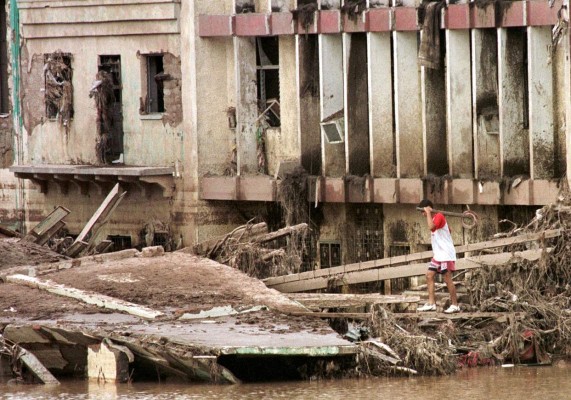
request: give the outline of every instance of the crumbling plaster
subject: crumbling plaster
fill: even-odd
[[[181,57],[177,36],[155,35],[142,38],[128,37],[118,40],[112,38],[96,37],[70,38],[57,41],[57,50],[53,42],[48,40],[28,40],[23,48],[23,80],[24,123],[28,135],[28,156],[25,162],[41,164],[48,163],[64,164],[71,163],[96,163],[95,142],[97,136],[95,103],[88,95],[98,70],[98,55],[121,55],[124,144],[125,148],[124,160],[126,164],[135,165],[171,166],[175,163],[176,147],[182,135],[180,124],[174,126],[158,121],[141,118],[139,114],[139,99],[141,92],[140,61],[136,53],[169,52],[175,57]],[[46,119],[42,93],[43,83],[43,54],[50,53],[56,50],[72,54],[74,97],[73,99],[75,114],[67,134],[57,121]],[[58,142],[57,146],[49,145]]]

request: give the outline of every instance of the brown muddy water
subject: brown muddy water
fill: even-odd
[[[263,399],[330,399],[334,400],[367,399],[462,400],[514,399],[529,400],[571,399],[571,365],[567,364],[559,367],[523,367],[507,368],[497,367],[462,370],[452,376],[441,377],[387,378],[353,379],[347,380],[302,382],[284,382],[257,384],[225,385],[186,384],[152,383],[114,384],[82,381],[65,382],[56,387],[36,386],[13,386],[0,381],[0,399],[36,400],[55,399],[61,400],[76,399],[96,400],[126,399],[144,400],[155,399],[234,399],[238,400]]]

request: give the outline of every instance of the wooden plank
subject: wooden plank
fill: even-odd
[[[70,211],[64,207],[60,206],[53,210],[50,214],[34,227],[22,240],[37,243],[42,240],[44,235],[70,213]]]
[[[40,236],[38,238],[36,242],[39,245],[43,245],[48,242],[50,238],[51,238],[58,232],[66,225],[66,223],[62,221],[58,221],[57,223],[53,225],[50,229]]]
[[[90,246],[94,245],[99,228],[105,224],[126,193],[126,192],[121,189],[118,182],[109,193],[98,209],[96,211],[80,233],[74,242],[74,244],[80,242],[85,241],[90,233],[92,233],[88,242]],[[65,255],[72,256],[70,250]],[[76,256],[80,254],[80,252],[73,255]],[[72,245],[70,249],[74,246]]]
[[[70,287],[47,280],[42,280],[35,277],[31,277],[23,275],[11,275],[6,277],[6,281],[11,283],[23,285],[47,291],[61,296],[73,298],[86,303],[95,305],[99,307],[115,310],[123,311],[136,316],[147,319],[153,319],[163,315],[162,312],[139,305],[93,292],[86,291]]]
[[[95,248],[95,254],[101,254],[107,252],[113,244],[114,243],[110,240],[102,240]]]
[[[291,312],[287,315],[296,316],[300,316],[320,318],[338,318],[361,319],[367,319],[371,318],[372,314],[370,313],[353,313],[331,312],[332,313],[324,312]]]
[[[0,234],[2,234],[8,237],[16,237],[21,238],[22,236],[20,233],[4,227],[0,226]]]
[[[415,264],[350,272],[336,276],[337,281],[333,286],[338,286],[400,278],[423,275],[427,269],[427,263],[420,263]],[[523,259],[531,261],[537,261],[541,256],[543,250],[529,250],[520,252],[495,254],[464,258],[456,260],[456,270],[472,269],[487,265],[498,266],[521,261]],[[283,292],[300,292],[327,288],[329,281],[328,277],[316,277],[316,278],[284,283],[270,286],[270,287]]]
[[[398,296],[374,294],[342,294],[320,293],[293,293],[286,296],[291,299],[298,302],[309,308],[336,308],[361,307],[373,304],[389,304],[412,303],[416,303],[420,301],[420,296]]]
[[[514,312],[462,312],[450,314],[430,312],[418,312],[416,313],[395,313],[391,315],[398,319],[445,319],[449,320],[466,319],[479,319],[494,318],[492,319],[506,318],[513,315],[516,319],[520,319],[524,317],[526,313],[520,312],[512,313]]]
[[[327,278],[350,272],[393,266],[416,261],[432,259],[432,250],[406,255],[374,260],[359,263],[347,264],[342,266],[310,271],[301,273],[268,278],[263,281],[268,286],[273,286],[284,283],[316,278],[321,277]],[[561,230],[555,229],[542,232],[486,241],[458,246],[455,247],[457,255],[464,253],[528,242],[542,239],[546,239],[556,237],[561,234]]]
[[[44,384],[51,385],[59,385],[60,383],[48,370],[36,357],[35,355],[24,349],[18,346],[18,354],[17,358],[23,362],[26,366],[33,374],[37,378]]]

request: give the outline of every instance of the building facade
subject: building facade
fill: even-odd
[[[138,246],[148,225],[159,227],[183,246],[223,234],[255,217],[276,226],[283,224],[284,181],[295,165],[305,199],[303,215],[313,226],[304,268],[325,267],[424,250],[430,245],[429,234],[415,206],[424,196],[454,212],[470,208],[480,215],[480,225],[475,230],[463,230],[459,220],[449,220],[457,244],[484,239],[503,228],[498,221],[528,222],[538,207],[555,201],[562,186],[567,185],[571,108],[571,75],[567,1],[458,2],[435,9],[414,0],[395,1],[207,0],[13,1],[4,5],[10,33],[7,56],[11,90],[10,125],[0,139],[13,144],[0,172],[0,223],[23,230],[40,221],[54,206],[62,205],[73,211],[66,219],[68,232],[77,234],[114,183],[118,182],[129,192],[104,230],[114,238]],[[439,67],[425,65],[427,53]]]

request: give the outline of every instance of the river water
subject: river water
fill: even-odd
[[[238,400],[287,399],[327,399],[336,400],[367,399],[462,400],[516,399],[529,400],[571,399],[571,365],[567,364],[559,367],[514,367],[510,368],[494,367],[462,370],[452,376],[440,377],[386,378],[352,379],[330,381],[299,382],[229,385],[136,383],[130,384],[99,384],[95,382],[80,381],[66,382],[54,387],[38,386],[17,386],[0,383],[0,399],[37,400],[56,399],[60,400],[77,399],[93,400],[120,399],[128,400],[171,399],[183,400],[190,399],[234,399]]]

